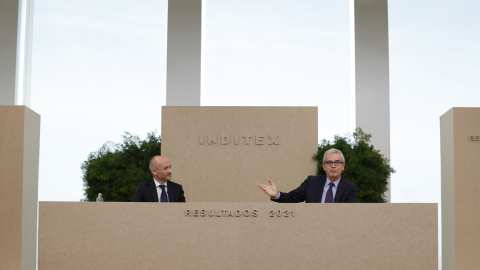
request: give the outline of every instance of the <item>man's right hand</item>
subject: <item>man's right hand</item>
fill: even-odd
[[[271,197],[277,197],[278,193],[277,188],[273,182],[269,179],[268,178],[268,183],[269,181],[270,185],[258,184],[256,185],[260,188],[268,195]]]

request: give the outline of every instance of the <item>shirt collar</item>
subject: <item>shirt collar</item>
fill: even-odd
[[[336,188],[337,188],[339,183],[341,180],[341,178],[334,182],[330,181],[327,176],[326,181],[326,182],[325,186],[329,186],[329,183],[333,183],[335,187]]]
[[[155,186],[158,187],[159,185],[163,185],[157,181],[157,180],[153,178],[154,182],[155,182]],[[165,185],[167,187],[168,180],[167,182],[166,180]]]

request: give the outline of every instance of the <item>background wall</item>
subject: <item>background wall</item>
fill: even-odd
[[[172,180],[183,185],[187,202],[264,202],[269,200],[268,196],[255,185],[259,183],[268,183],[267,179],[274,181],[279,189],[287,192],[299,186],[308,175],[315,175],[317,163],[311,158],[317,151],[317,107],[177,107],[167,106],[162,108],[162,154],[171,160],[173,173]]]

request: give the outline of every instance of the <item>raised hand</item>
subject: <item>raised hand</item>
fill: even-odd
[[[270,184],[271,185],[258,184],[256,185],[260,188],[268,195],[271,197],[276,197],[278,195],[278,191],[276,186],[269,178],[268,181]]]

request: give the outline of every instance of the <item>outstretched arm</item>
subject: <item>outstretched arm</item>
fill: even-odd
[[[270,185],[258,184],[256,185],[261,189],[265,192],[265,193],[271,197],[276,197],[278,196],[278,192],[277,188],[273,182],[269,179],[268,178],[268,183],[269,181]]]

